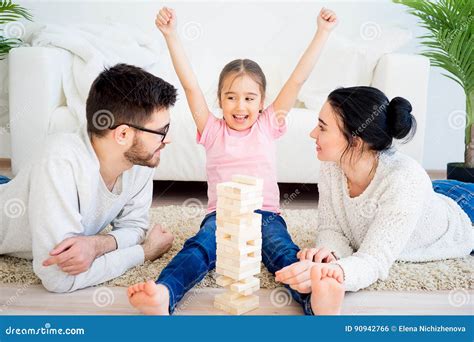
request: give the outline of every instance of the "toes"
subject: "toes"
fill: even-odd
[[[153,280],[149,280],[145,283],[144,284],[144,290],[147,295],[152,296],[156,294],[157,292],[157,287],[154,281]]]
[[[320,266],[316,265],[311,268],[311,279],[314,281],[319,281],[321,278],[321,270]]]

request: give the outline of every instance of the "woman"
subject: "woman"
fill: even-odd
[[[387,277],[391,267],[396,260],[419,262],[467,256],[474,246],[472,223],[474,216],[474,184],[451,181],[431,181],[424,169],[413,159],[397,151],[392,145],[394,139],[410,139],[415,132],[416,122],[411,113],[412,107],[406,99],[397,97],[389,101],[381,91],[371,87],[339,88],[330,94],[320,113],[318,126],[311,132],[311,137],[315,139],[318,159],[322,161],[319,184],[319,219],[316,238],[316,248],[301,250],[298,255],[300,261],[277,272],[276,279],[303,293],[311,293],[311,303],[313,311],[325,307],[325,314],[339,314],[345,291],[357,291]]]

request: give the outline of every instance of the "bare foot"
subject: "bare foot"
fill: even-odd
[[[311,268],[311,285],[312,289],[311,296],[311,303],[312,309],[315,315],[339,315],[341,310],[342,303],[345,293],[344,286],[337,279],[341,277],[338,271],[332,271],[331,267],[319,265],[316,265]]]
[[[157,223],[151,230],[145,240],[142,244],[142,247],[144,251],[144,256],[145,260],[153,261],[165,253],[171,248],[174,238],[172,234]]]
[[[169,315],[169,292],[166,286],[159,284],[155,284],[151,279],[150,281],[135,284],[129,287],[127,291],[128,297],[130,304],[146,315]]]

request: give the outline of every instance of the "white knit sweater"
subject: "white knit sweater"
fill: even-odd
[[[379,163],[373,179],[365,191],[359,196],[351,198],[348,193],[346,177],[340,167],[331,162],[323,162],[320,170],[318,221],[316,246],[324,246],[335,252],[336,256],[340,258],[337,262],[343,269],[345,278],[345,287],[347,291],[356,291],[370,285],[379,279],[385,279],[393,263],[397,260],[417,262],[460,257],[468,255],[474,247],[474,239],[472,225],[468,216],[454,200],[433,191],[432,184],[425,170],[413,159],[396,151],[392,150],[380,154]]]

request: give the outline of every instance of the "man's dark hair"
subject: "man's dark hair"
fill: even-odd
[[[88,96],[86,104],[87,130],[93,135],[98,136],[104,136],[109,128],[121,124],[127,123],[142,126],[150,121],[152,113],[157,110],[167,109],[175,104],[177,93],[176,88],[162,79],[138,67],[125,64],[117,64],[99,74],[91,86]]]

